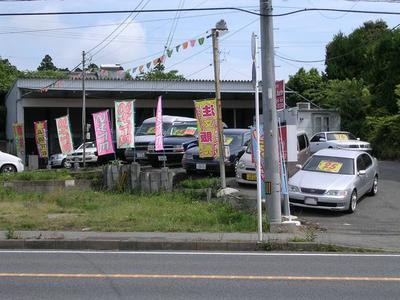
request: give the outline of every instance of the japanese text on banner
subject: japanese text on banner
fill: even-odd
[[[199,156],[202,158],[210,157],[214,157],[214,158],[219,156],[219,148],[218,125],[217,110],[216,99],[206,99],[208,100],[195,101],[195,108],[198,127],[199,135]]]
[[[97,113],[92,114],[94,122],[96,141],[97,151],[99,156],[114,153],[114,149],[112,141],[112,137],[110,128],[109,115],[109,111],[105,110]]]
[[[58,136],[61,152],[64,154],[69,154],[73,152],[73,145],[70,127],[69,120],[69,116],[67,115],[59,118],[56,118],[56,124]]]
[[[130,101],[115,101],[115,112],[116,128],[117,148],[134,148],[135,143],[134,142],[134,100]]]
[[[35,139],[38,151],[39,157],[42,158],[48,158],[48,150],[47,129],[47,120],[43,120],[45,121],[40,121],[34,122]]]
[[[14,123],[13,126],[13,130],[16,148],[16,152],[18,157],[23,158],[25,157],[25,148],[24,129],[24,124],[20,123]]]
[[[155,132],[155,149],[156,151],[160,151],[164,150],[163,139],[163,126],[162,107],[162,98],[163,97],[159,96],[158,101],[156,113]]]

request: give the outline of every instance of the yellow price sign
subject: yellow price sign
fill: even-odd
[[[155,127],[149,127],[146,133],[151,135],[152,134],[156,133],[155,132]]]
[[[225,136],[224,137],[224,144],[226,145],[230,145],[232,143],[233,139],[233,137]]]
[[[346,134],[341,133],[343,134],[334,134],[336,140],[348,140],[348,135]]]
[[[326,172],[337,173],[339,172],[343,165],[343,163],[331,161],[327,161],[323,160],[318,164],[317,169],[317,170]]]

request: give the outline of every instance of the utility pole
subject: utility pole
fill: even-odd
[[[264,142],[265,176],[266,180],[265,184],[267,211],[270,224],[278,224],[282,222],[281,217],[281,192],[279,168],[278,139],[277,114],[276,107],[276,94],[275,81],[274,58],[273,20],[272,16],[272,0],[260,0],[260,5],[261,53],[262,77],[262,102],[263,108]]]
[[[85,80],[85,55],[86,55],[85,51],[82,51],[82,133],[83,153],[83,158],[82,156],[83,162],[83,166],[85,169],[86,165],[86,156],[85,152],[86,146],[86,99]]]
[[[215,88],[217,111],[217,121],[219,141],[219,160],[221,183],[221,188],[224,189],[226,188],[226,183],[224,155],[224,141],[222,119],[221,99],[220,84],[220,69],[219,46],[219,42],[218,38],[221,31],[227,31],[226,21],[220,20],[212,30],[212,38],[213,54],[214,72]]]

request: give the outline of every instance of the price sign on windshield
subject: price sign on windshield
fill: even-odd
[[[338,173],[342,167],[343,165],[343,163],[333,161],[329,161],[321,160],[317,167],[318,172],[319,171],[334,173]]]
[[[336,140],[348,140],[348,135],[346,134],[341,133],[343,134],[334,134]]]

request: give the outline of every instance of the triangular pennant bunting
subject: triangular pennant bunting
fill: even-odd
[[[184,42],[182,45],[183,50],[184,49],[187,49],[189,44],[188,42]]]
[[[146,66],[148,70],[151,66],[151,62],[148,62],[146,65]]]
[[[176,48],[176,52],[179,52],[179,49],[181,45],[177,45]]]
[[[159,59],[161,63],[164,63],[166,58],[165,54],[164,56],[163,54]]]
[[[139,66],[139,71],[140,73],[144,73],[144,65],[140,65],[142,66]]]
[[[160,62],[160,58],[156,58],[158,59],[153,60],[153,65],[155,66],[159,64],[160,64],[161,60]]]
[[[172,49],[168,49],[167,52],[168,57],[171,57],[173,52],[173,50]]]
[[[201,46],[204,42],[205,38],[203,37],[202,37],[198,39],[198,42]]]
[[[190,43],[191,47],[194,47],[196,43],[196,40],[190,40]]]
[[[137,69],[137,67],[133,67],[135,68],[132,68],[132,73],[135,73]]]

